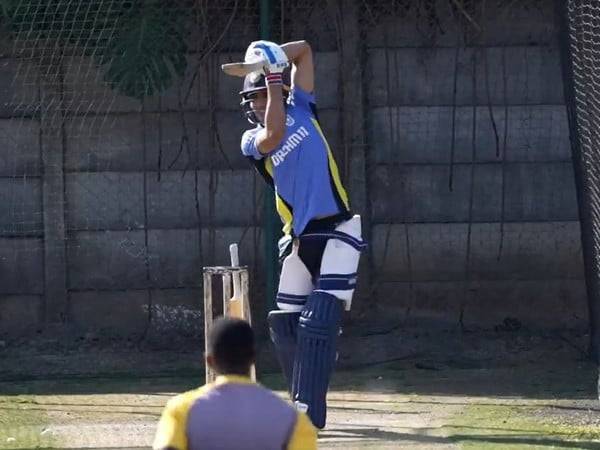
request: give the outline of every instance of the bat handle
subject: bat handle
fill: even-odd
[[[229,251],[230,249],[231,267],[239,267],[239,260],[238,245],[235,243],[230,244]],[[241,294],[241,288],[240,277],[238,273],[234,273],[232,279],[233,277],[233,282],[234,298],[239,299]]]
[[[235,243],[231,244],[230,244],[229,248],[231,260],[231,266],[234,267],[238,267],[239,265],[239,260],[238,245]]]

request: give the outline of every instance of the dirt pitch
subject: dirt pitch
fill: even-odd
[[[470,449],[563,448],[600,449],[600,405],[595,397],[595,369],[583,361],[543,366],[527,364],[516,367],[451,367],[433,362],[402,361],[358,370],[337,373],[332,387],[328,427],[320,433],[320,449],[395,449],[404,448],[427,449]],[[151,445],[154,429],[162,407],[172,394],[195,387],[196,380],[189,377],[164,377],[144,378],[121,376],[106,378],[61,378],[22,382],[8,381],[0,383],[0,449],[46,448],[146,448]],[[281,379],[274,375],[263,375],[260,380],[271,388],[282,389]]]

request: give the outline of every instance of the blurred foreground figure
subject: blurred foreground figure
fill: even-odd
[[[153,446],[155,450],[173,449],[180,450],[282,450],[311,450],[317,448],[317,433],[307,416],[290,405],[271,391],[253,382],[250,377],[250,371],[255,358],[254,334],[248,322],[239,319],[221,318],[215,322],[209,337],[209,349],[205,360],[219,375],[215,382],[172,398],[165,407],[159,422]]]

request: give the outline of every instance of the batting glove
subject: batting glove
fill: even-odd
[[[266,75],[272,74],[273,75],[277,74],[281,75],[284,70],[288,67],[289,63],[288,57],[278,44],[271,41],[262,40],[252,42],[246,51],[245,60],[247,62],[254,62],[259,60],[263,60],[264,64],[262,73]]]

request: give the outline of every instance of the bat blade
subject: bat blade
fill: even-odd
[[[229,301],[228,307],[230,316],[235,318],[244,319],[244,314],[242,302],[241,293],[240,281],[238,273],[233,273],[233,284],[234,290],[233,295]],[[231,265],[233,267],[239,267],[239,257],[238,246],[235,242],[229,246]]]
[[[265,63],[263,60],[255,62],[250,63],[246,62],[241,62],[222,64],[221,69],[227,74],[233,76],[240,77],[244,77],[249,74],[260,70],[264,67]]]
[[[242,309],[242,303],[240,299],[235,297],[235,294],[229,301],[228,307],[229,309],[229,316],[235,318],[241,319],[245,319]]]

